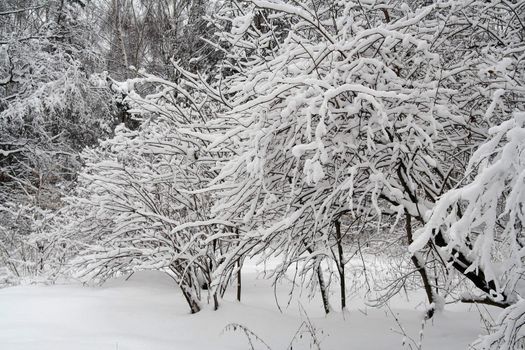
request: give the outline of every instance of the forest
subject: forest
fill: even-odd
[[[525,0],[0,0],[0,316],[0,349],[461,349],[525,349],[525,12]],[[44,325],[58,331],[61,306],[83,330],[98,324],[89,317],[109,320],[115,315],[93,313],[83,321],[80,306],[105,297],[108,305],[130,298],[122,317],[110,322],[118,339],[99,331],[73,336],[68,344],[45,338]],[[147,326],[125,323],[151,316],[151,328],[139,342],[121,335]],[[155,334],[192,334],[184,344],[158,344]],[[153,323],[164,318],[175,325],[161,332]],[[374,333],[374,316],[386,330]],[[63,298],[64,306],[48,298]]]

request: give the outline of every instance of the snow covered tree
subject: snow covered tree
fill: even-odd
[[[0,4],[0,213],[0,228],[1,264],[9,267],[12,274],[21,278],[20,273],[33,275],[42,270],[39,261],[43,251],[49,256],[48,246],[55,245],[45,233],[40,239],[33,236],[42,230],[43,226],[50,227],[49,221],[60,206],[60,198],[68,189],[80,165],[76,156],[83,147],[95,143],[98,138],[111,133],[115,109],[112,96],[103,78],[91,76],[91,67],[97,56],[87,46],[84,34],[90,30],[82,20],[82,3],[77,1],[49,2],[45,4],[34,1],[8,1]]]
[[[200,311],[206,298],[217,307],[225,288],[211,290],[213,275],[234,233],[230,222],[212,217],[210,210],[214,194],[201,190],[216,174],[214,156],[204,150],[210,141],[201,135],[208,130],[209,109],[206,97],[188,81],[180,80],[178,84],[145,73],[143,76],[117,85],[131,107],[131,112],[140,122],[138,129],[133,131],[121,125],[117,128],[115,136],[101,143],[99,147],[84,152],[81,157],[87,165],[80,176],[76,196],[69,199],[71,204],[67,212],[71,219],[68,240],[78,245],[79,255],[73,262],[78,276],[86,280],[104,281],[108,278],[141,270],[163,270],[178,283],[192,313]]]
[[[88,6],[98,15],[92,19],[97,22],[101,32],[100,39],[106,61],[106,69],[113,78],[121,80],[135,76],[135,70],[146,69],[150,73],[166,79],[175,79],[177,71],[171,64],[172,59],[179,61],[184,68],[202,72],[212,68],[218,57],[215,52],[205,41],[212,35],[211,28],[207,26],[204,17],[212,11],[217,4],[207,0],[184,0],[180,1],[162,0],[151,1],[147,0],[104,0]]]
[[[239,224],[243,233],[238,252],[252,254],[265,250],[284,257],[283,270],[298,259],[312,262],[331,255],[329,248],[337,244],[338,237],[330,232],[342,224],[344,233],[360,217],[378,227],[389,219],[393,231],[403,229],[396,224],[403,220],[407,243],[414,241],[413,231],[427,220],[426,213],[443,193],[460,182],[471,152],[482,142],[491,123],[504,119],[505,110],[494,110],[494,95],[510,106],[520,103],[521,75],[519,56],[523,46],[519,17],[514,8],[498,1],[446,2],[425,5],[415,2],[396,4],[388,1],[377,4],[348,1],[309,4],[305,2],[276,2],[253,0],[240,7],[234,2],[230,31],[222,35],[229,49],[230,69],[234,74],[224,79],[221,92],[232,108],[222,117],[231,119],[234,126],[224,134],[239,151],[223,168],[215,183],[227,182],[223,200],[215,208],[216,214]],[[412,258],[416,271],[420,273],[430,305],[428,316],[432,315],[440,299],[432,282],[439,276],[430,276],[426,264],[443,263],[436,251],[442,241],[434,241],[416,252]],[[473,271],[456,264],[459,271],[479,288],[488,291],[491,282],[481,267]],[[501,18],[513,26],[502,26]]]
[[[77,261],[82,276],[101,279],[141,269],[159,269],[167,272],[179,283],[192,312],[200,311],[204,284],[215,304],[245,256],[280,256],[283,260],[274,277],[280,278],[293,266],[297,266],[299,278],[321,292],[326,312],[330,311],[325,267],[337,272],[342,308],[345,304],[345,266],[349,256],[359,251],[370,233],[396,241],[405,252],[406,275],[418,275],[428,300],[427,318],[441,306],[448,281],[458,276],[488,296],[487,302],[505,307],[515,302],[484,260],[500,248],[479,259],[476,243],[485,241],[479,233],[464,233],[463,242],[450,238],[454,220],[461,219],[471,198],[441,202],[475,174],[481,174],[484,168],[472,165],[487,138],[517,109],[523,111],[523,2],[498,1],[383,1],[376,3],[357,1],[226,1],[211,22],[217,33],[215,47],[223,58],[205,77],[184,70],[173,62],[174,82],[136,70],[140,77],[118,85],[140,126],[135,131],[120,126],[115,137],[83,155],[87,164],[76,198],[71,198],[72,227],[82,229],[69,239],[80,241],[81,256]],[[435,221],[443,211],[451,215],[445,223]],[[403,278],[391,288],[399,288],[408,278]]]
[[[520,331],[524,315],[522,286],[524,266],[523,267],[524,242],[523,232],[525,193],[524,181],[525,112],[514,112],[513,117],[490,129],[489,139],[478,148],[470,160],[464,179],[461,184],[445,193],[436,204],[429,216],[428,221],[417,240],[411,247],[414,251],[430,240],[443,240],[439,245],[439,252],[443,259],[451,262],[451,268],[461,264],[465,274],[483,270],[489,288],[479,288],[485,293],[470,293],[463,296],[464,301],[484,303],[500,306],[510,306],[501,314],[499,329],[483,339],[484,346],[489,349],[513,349],[522,339]],[[469,265],[465,265],[465,259],[469,259]]]

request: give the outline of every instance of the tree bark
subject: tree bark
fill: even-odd
[[[318,280],[321,295],[324,309],[326,314],[329,314],[330,310],[329,300],[326,288],[326,286],[322,272],[322,269],[319,260],[319,263],[316,268],[316,272]],[[308,253],[312,254],[313,252],[312,248],[311,248],[307,246],[306,249]],[[317,256],[315,259],[318,260]]]
[[[429,319],[434,315],[435,309],[435,298],[424,263],[421,259],[419,254],[415,253],[411,258],[414,265],[421,276],[429,304],[434,304],[427,312],[426,318]],[[405,212],[405,225],[408,242],[409,246],[413,241],[413,235],[412,230],[411,215],[407,212]]]
[[[237,298],[238,302],[241,302],[242,283],[241,274],[241,259],[240,256],[237,260],[237,268],[238,266],[237,275]],[[237,237],[239,240],[239,231],[237,227],[236,230]]]
[[[478,288],[487,294],[492,301],[491,305],[497,306],[503,308],[509,307],[513,303],[509,301],[507,296],[502,292],[497,292],[496,283],[492,280],[487,280],[486,276],[482,268],[478,268],[472,271],[466,272],[472,263],[463,253],[454,248],[453,247],[448,262],[452,262],[453,267],[471,281]],[[435,233],[433,242],[438,247],[447,247],[448,244],[442,232],[440,231]],[[494,300],[496,299],[502,299],[500,300]]]
[[[335,231],[336,241],[338,253],[338,270],[340,282],[341,306],[342,310],[346,308],[346,293],[345,272],[345,268],[344,255],[342,245],[341,225],[339,220],[335,220]]]
[[[192,314],[194,314],[201,311],[201,306],[197,296],[193,292],[194,283],[198,283],[198,281],[195,281],[191,278],[190,271],[180,272],[177,267],[171,266],[170,268],[174,275],[173,276],[175,280],[179,285],[182,293],[189,307]]]
[[[329,314],[330,310],[329,300],[327,294],[326,285],[324,281],[324,277],[323,277],[321,265],[319,264],[317,267],[317,274],[323,305],[326,314]]]
[[[242,283],[241,276],[241,269],[240,258],[237,262],[238,269],[237,274],[237,301],[241,302]]]

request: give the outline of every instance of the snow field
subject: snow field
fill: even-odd
[[[418,297],[412,298],[410,304],[402,294],[392,300],[389,308],[376,309],[364,306],[363,301],[353,296],[345,313],[334,311],[330,316],[324,316],[319,295],[310,300],[304,295],[293,295],[289,303],[290,282],[280,283],[276,290],[283,313],[278,312],[270,281],[262,278],[261,267],[248,263],[243,275],[243,303],[235,302],[233,295],[227,295],[217,312],[210,307],[197,314],[191,315],[175,283],[167,276],[158,272],[138,272],[126,280],[122,278],[113,280],[100,287],[86,287],[79,284],[70,284],[47,286],[21,286],[0,290],[0,350],[143,350],[250,349],[249,341],[242,330],[225,329],[230,322],[242,325],[258,336],[272,349],[305,349],[316,348],[312,332],[321,349],[417,349],[420,338],[423,311],[416,310]],[[454,311],[446,310],[436,315],[435,320],[425,323],[422,339],[422,349],[467,349],[469,343],[476,339],[480,331],[480,316],[474,307],[454,306]],[[267,349],[265,345],[251,337],[255,349]],[[332,305],[336,310],[337,296],[332,295]]]

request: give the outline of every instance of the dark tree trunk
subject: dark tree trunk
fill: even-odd
[[[475,286],[487,294],[489,298],[485,303],[503,308],[509,307],[513,303],[508,301],[508,296],[503,292],[498,293],[495,281],[491,280],[488,280],[482,268],[478,268],[472,271],[467,271],[468,268],[473,262],[463,253],[454,248],[453,248],[450,255],[451,257],[448,262],[451,262],[453,267],[468,279],[473,282]],[[441,231],[436,231],[433,242],[438,247],[447,247],[448,243]]]
[[[241,266],[242,264],[240,256],[237,261],[237,268],[238,266],[237,275],[237,299],[240,303],[241,301],[242,284],[241,273]],[[238,227],[236,230],[237,238],[239,238],[239,232]]]
[[[342,245],[341,225],[339,220],[335,220],[335,232],[336,240],[338,255],[338,270],[340,282],[341,304],[341,308],[344,309],[346,308],[346,293],[345,272],[345,268],[344,255]]]
[[[419,254],[415,253],[411,258],[412,262],[421,276],[429,304],[435,303],[434,293],[433,293],[429,278],[423,261],[421,261]],[[411,219],[411,215],[405,212],[405,224],[407,237],[409,246],[413,241],[412,226]],[[429,320],[434,314],[435,310],[435,306],[429,309],[426,316]]]
[[[241,275],[241,265],[239,260],[237,263],[238,264],[237,279],[237,299],[240,303],[241,301],[242,284]]]
[[[178,266],[171,266],[170,268],[173,273],[174,280],[179,284],[182,293],[189,307],[192,314],[194,314],[202,310],[197,296],[193,293],[194,289],[194,283],[200,283],[192,278],[189,271],[185,271],[184,267]]]
[[[188,286],[183,284],[181,287],[182,292],[190,308],[190,312],[193,314],[197,313],[197,312],[201,311],[201,307],[197,301],[195,299],[193,295],[189,290],[191,290],[192,289]]]
[[[319,263],[316,268],[316,272],[320,290],[321,295],[324,309],[326,314],[330,313],[330,308],[328,295],[327,293],[326,286],[322,272],[320,261],[315,261]],[[308,253],[312,254],[313,252],[312,248],[308,247],[307,245],[306,249]],[[315,259],[318,260],[317,256]]]
[[[329,314],[330,310],[329,300],[323,275],[321,266],[320,263],[317,267],[317,273],[318,281],[322,298],[323,306],[326,314]]]

